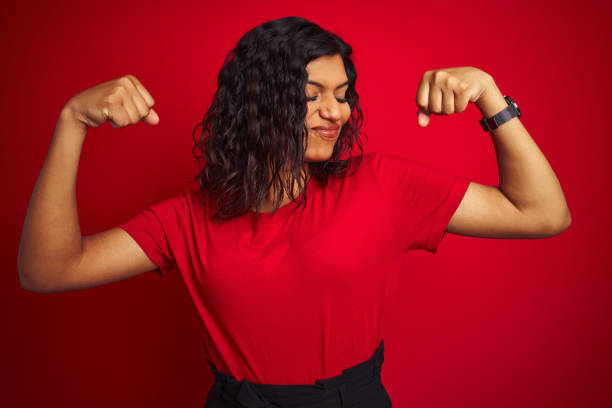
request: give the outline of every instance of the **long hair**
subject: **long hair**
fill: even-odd
[[[274,186],[275,213],[285,194],[296,201],[293,193],[295,182],[304,195],[298,206],[306,203],[305,176],[303,172],[305,154],[308,144],[308,130],[305,123],[307,104],[305,88],[308,77],[306,66],[310,61],[322,56],[341,55],[349,82],[346,94],[351,111],[350,118],[342,128],[330,158],[321,162],[308,162],[309,176],[326,186],[330,176],[346,177],[351,164],[354,144],[359,148],[359,167],[363,157],[363,147],[359,138],[363,117],[355,87],[357,76],[351,57],[352,47],[336,35],[303,18],[288,17],[261,24],[248,31],[227,55],[218,76],[218,86],[211,105],[201,121],[194,128],[192,137],[195,144],[192,151],[198,162],[200,173],[195,177],[205,194],[204,202],[212,195],[217,211],[210,220],[224,220],[243,215],[252,208],[258,209]],[[196,130],[202,126],[200,137],[196,139]],[[289,174],[289,178],[281,179],[281,175]],[[200,160],[205,160],[205,167],[201,166]]]

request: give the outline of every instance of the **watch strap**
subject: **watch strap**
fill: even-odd
[[[519,111],[515,108],[514,103],[509,97],[505,97],[508,106],[504,109],[495,115],[489,118],[482,118],[479,122],[485,132],[491,131],[497,128],[502,124],[515,117],[521,117]]]

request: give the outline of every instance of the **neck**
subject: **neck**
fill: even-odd
[[[263,201],[260,205],[260,212],[271,213],[274,209],[274,197],[276,191],[273,186],[269,191],[267,199]],[[279,208],[285,205],[290,203],[293,199],[284,191]],[[304,189],[309,180],[310,176],[308,165],[306,164],[302,170],[302,174],[305,178]],[[299,190],[299,187],[296,182],[293,187],[293,196],[297,198],[302,191]],[[281,178],[287,184],[290,177],[288,173],[281,174]],[[251,208],[252,211],[255,212],[255,208]]]

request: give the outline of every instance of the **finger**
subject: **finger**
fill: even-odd
[[[135,104],[134,103],[131,98],[128,97],[123,100],[122,104],[129,117],[129,124],[134,124],[140,121],[141,117],[139,114]]]
[[[150,109],[146,103],[146,102],[142,96],[139,92],[134,92],[132,95],[132,101],[134,104],[137,110],[140,119],[142,119],[148,115],[150,110]]]
[[[132,100],[137,110],[139,116],[139,120],[144,122],[150,125],[155,125],[159,123],[159,117],[155,111],[150,107],[148,106],[141,93],[135,90],[132,95]]]
[[[108,119],[109,123],[115,128],[120,128],[128,125],[130,120],[125,109],[122,108],[122,106],[113,104],[108,108],[104,108],[105,115]]]
[[[150,107],[154,106],[155,102],[153,98],[149,92],[135,76],[128,74],[127,77],[131,80],[138,91],[144,99],[149,107]]]
[[[442,92],[439,86],[438,87],[435,83],[430,86],[429,97],[429,112],[434,113],[439,115],[441,114],[442,96]]]
[[[422,77],[417,89],[416,98],[416,103],[420,110],[426,113],[429,113],[429,79],[428,70]]]
[[[442,90],[441,113],[445,115],[449,115],[454,113],[455,111],[454,95],[453,90],[448,87],[443,87]]]
[[[467,108],[469,101],[469,96],[466,92],[458,91],[454,91],[454,96],[455,112],[459,113],[463,112]]]
[[[430,120],[430,115],[426,113],[420,108],[417,112],[417,119],[419,126],[423,127],[427,126]]]
[[[151,109],[148,115],[144,118],[142,120],[146,123],[150,125],[157,125],[159,122],[159,117],[157,113],[151,108]]]

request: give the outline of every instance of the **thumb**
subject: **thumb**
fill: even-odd
[[[430,114],[428,114],[424,112],[419,108],[419,110],[417,112],[417,118],[418,124],[422,127],[426,127],[428,124],[430,120]]]
[[[151,109],[148,115],[141,120],[150,125],[156,125],[158,124],[160,120],[158,114],[152,109]]]

